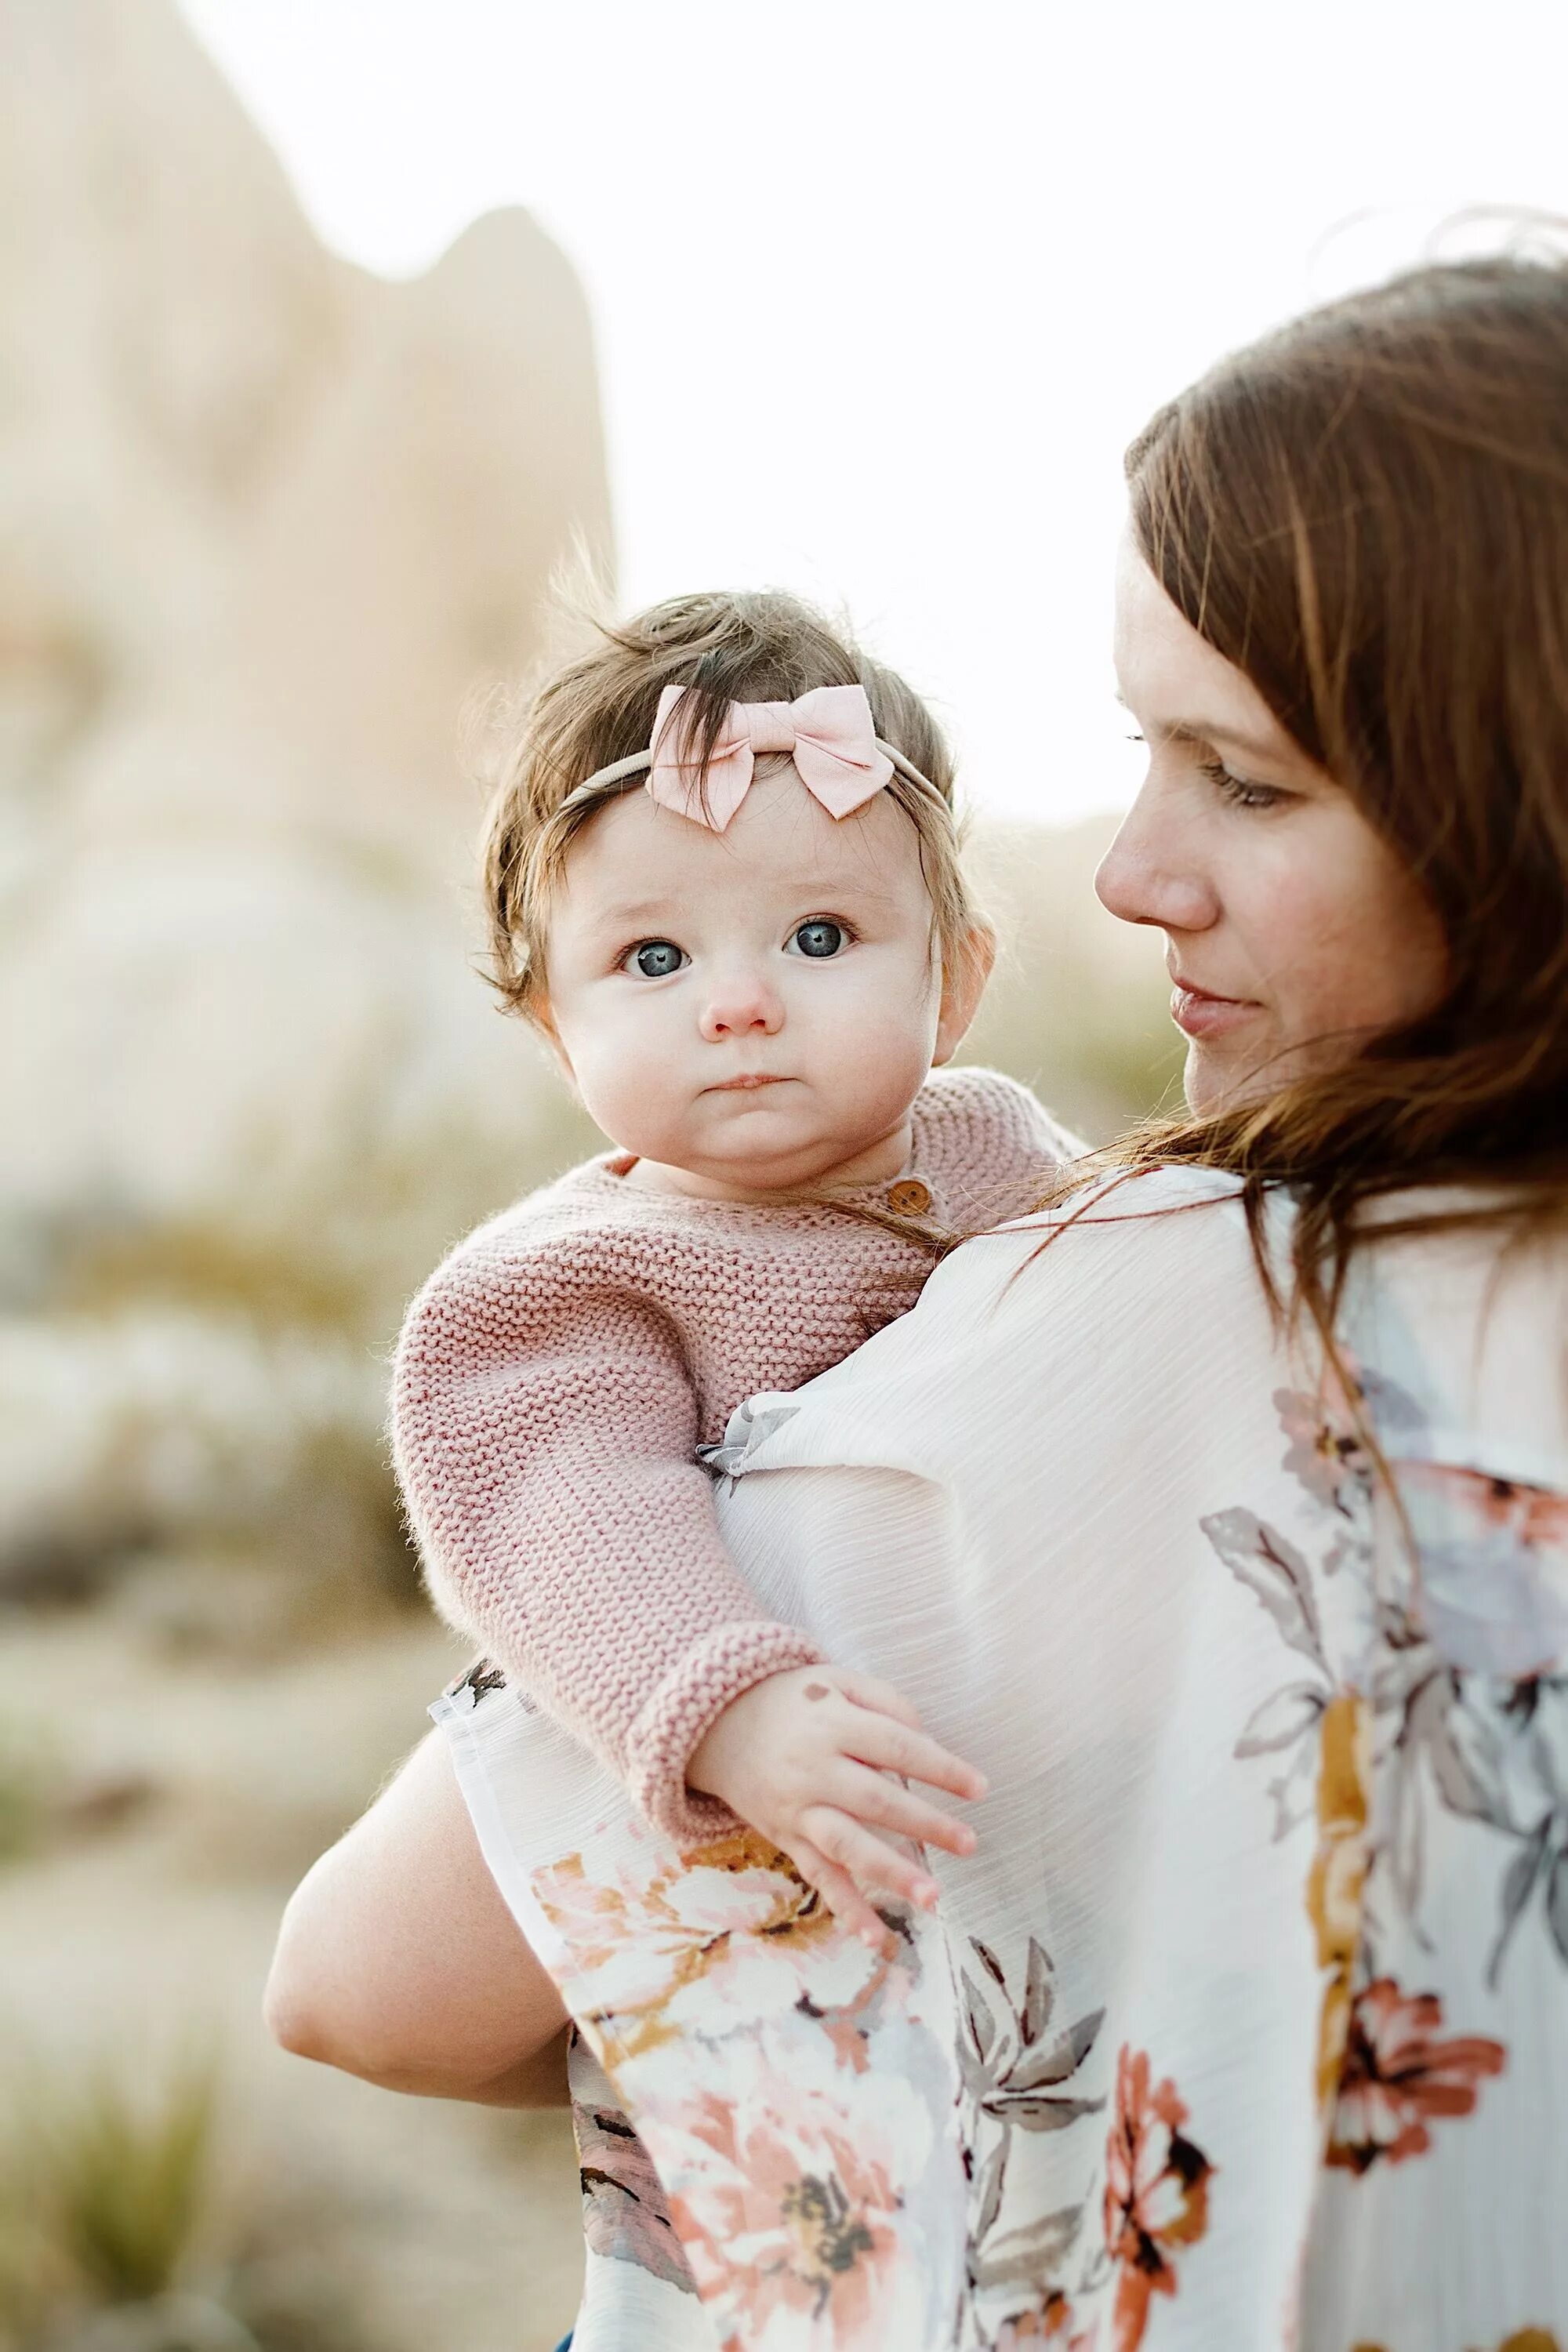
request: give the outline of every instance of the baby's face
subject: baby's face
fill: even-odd
[[[616,1142],[687,1191],[742,1195],[896,1174],[908,1147],[908,1111],[931,1065],[955,1046],[963,1024],[945,1003],[915,827],[885,792],[851,817],[836,822],[803,787],[791,763],[768,761],[722,836],[631,792],[597,815],[574,845],[549,918],[546,1022],[591,1115]]]

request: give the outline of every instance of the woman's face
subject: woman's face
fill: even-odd
[[[1179,613],[1129,540],[1123,546],[1118,582],[1115,654],[1120,692],[1149,749],[1145,783],[1095,878],[1100,901],[1120,919],[1165,931],[1173,1019],[1189,1040],[1184,1085],[1191,1108],[1201,1116],[1270,1092],[1291,1078],[1350,1059],[1370,1035],[1417,1017],[1439,999],[1447,961],[1438,921],[1417,885],[1340,788],[1289,739],[1248,678],[1212,647]]]

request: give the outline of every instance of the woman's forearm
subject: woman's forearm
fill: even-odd
[[[264,1999],[268,2027],[285,2049],[395,2090],[500,2105],[563,2104],[563,2011],[554,1988],[521,1936],[484,1864],[441,1736],[431,1732],[359,1822],[313,1867],[287,1906]]]

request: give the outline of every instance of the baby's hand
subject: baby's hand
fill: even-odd
[[[876,1831],[889,1832],[964,1856],[973,1850],[974,1832],[888,1776],[894,1773],[972,1800],[986,1793],[986,1779],[924,1734],[915,1710],[888,1684],[834,1668],[806,1667],[773,1674],[742,1694],[716,1719],[692,1755],[687,1774],[689,1785],[720,1800],[783,1850],[845,1925],[879,1948],[887,1935],[866,1894],[880,1888],[930,1908],[938,1888],[921,1866]]]

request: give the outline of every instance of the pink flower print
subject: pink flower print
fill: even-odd
[[[1181,2130],[1188,2113],[1169,2079],[1152,2086],[1149,2057],[1124,2045],[1119,2054],[1115,2113],[1108,2138],[1104,2218],[1106,2248],[1119,2270],[1112,2317],[1114,2352],[1136,2352],[1146,2328],[1150,2299],[1154,2293],[1174,2297],[1178,2285],[1173,2252],[1203,2238],[1207,2224],[1207,2185],[1215,2168]]]
[[[1275,1393],[1273,1402],[1289,1444],[1281,1466],[1320,1501],[1346,1517],[1352,1516],[1371,1483],[1372,1465],[1358,1417],[1362,1391],[1352,1392],[1331,1374],[1319,1396],[1284,1389]]]
[[[728,2341],[763,2347],[774,2322],[808,2319],[822,2352],[872,2352],[906,2337],[924,2337],[926,2281],[900,2237],[899,2221],[932,2145],[931,2117],[914,2090],[889,2076],[854,2075],[840,2068],[784,2070],[759,2053],[750,2082],[703,2095],[660,2117],[660,2168],[670,2189],[670,2212],[699,2286]]]
[[[1431,2120],[1468,2116],[1476,2105],[1480,2080],[1501,2073],[1507,2059],[1502,2043],[1475,2036],[1438,2041],[1442,2014],[1439,2000],[1433,1994],[1403,1995],[1393,1978],[1382,1978],[1368,1985],[1354,2000],[1327,2157],[1329,2166],[1363,2173],[1382,2158],[1394,2163],[1427,2151]]]

